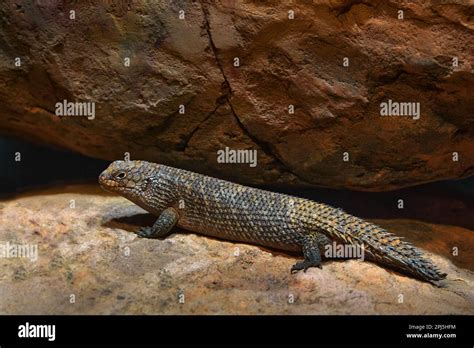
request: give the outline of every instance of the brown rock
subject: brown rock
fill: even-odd
[[[431,4],[420,2],[340,0],[336,1],[304,2],[288,5],[277,2],[257,3],[223,2],[135,2],[129,5],[50,2],[0,3],[0,132],[65,148],[91,156],[110,160],[122,158],[127,151],[135,159],[146,159],[252,184],[314,185],[376,191],[471,175],[474,167],[473,74],[472,16],[472,4],[462,1]],[[216,151],[224,147],[258,149],[258,167],[219,165],[216,160]],[[55,103],[65,100],[96,102],[96,119],[55,116]],[[380,103],[389,100],[400,102],[420,102],[421,118],[380,117]],[[185,115],[178,113],[179,104],[187,106]],[[76,10],[76,20],[69,20],[69,10]],[[459,152],[459,162],[452,162],[452,152]],[[185,10],[185,21],[177,18],[180,9]],[[350,154],[349,162],[341,161],[344,151]],[[14,65],[16,56],[22,59],[21,68]],[[288,114],[288,105],[295,105],[295,114]],[[124,67],[125,57],[131,58],[131,67]],[[349,67],[343,67],[343,57],[349,57]],[[294,10],[295,19],[288,19],[288,10]],[[233,66],[235,56],[240,59],[240,67]],[[397,19],[399,9],[403,11],[404,20]],[[453,67],[453,58],[458,58],[459,66]]]
[[[0,313],[5,314],[222,314],[474,314],[474,281],[472,258],[474,247],[474,232],[453,226],[434,225],[410,220],[395,221],[385,220],[377,222],[431,252],[436,251],[441,255],[430,254],[435,263],[449,275],[443,289],[387,270],[374,264],[357,260],[325,262],[322,270],[310,269],[306,273],[290,274],[290,267],[297,261],[297,257],[253,246],[216,240],[180,231],[164,240],[140,239],[134,234],[141,225],[153,223],[153,217],[123,198],[107,195],[97,188],[89,186],[70,186],[59,189],[32,193],[2,202],[0,213],[0,243],[39,245],[38,261],[32,262],[24,258],[0,258]],[[453,246],[459,246],[459,256],[453,256],[451,252]],[[184,294],[184,303],[179,302],[180,294]],[[75,296],[75,303],[70,303],[71,294]],[[75,200],[75,208],[70,208],[71,200]],[[403,303],[398,302],[403,294]]]

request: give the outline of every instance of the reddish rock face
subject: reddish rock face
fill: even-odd
[[[375,191],[392,189],[442,179],[466,177],[474,172],[474,114],[473,83],[472,6],[463,1],[430,5],[424,3],[391,1],[327,1],[283,5],[278,2],[255,4],[232,1],[141,4],[137,3],[124,7],[112,5],[65,4],[45,1],[38,4],[0,3],[0,132],[73,150],[91,156],[110,160],[122,158],[127,151],[132,158],[155,161],[249,184],[313,185]],[[258,166],[217,163],[217,151],[225,148],[258,150]],[[95,102],[95,118],[55,116],[56,103],[64,101]],[[393,105],[405,109],[409,116],[382,116],[381,113],[396,113]],[[180,114],[180,104],[186,107]]]

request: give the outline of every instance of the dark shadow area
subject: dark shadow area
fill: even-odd
[[[0,196],[5,196],[13,193],[24,192],[30,189],[62,184],[81,183],[97,183],[97,176],[108,166],[109,162],[84,156],[76,153],[45,147],[6,137],[2,137],[0,141]],[[15,161],[18,152],[21,157],[21,161]]]
[[[128,216],[117,218],[112,219],[104,223],[103,222],[103,226],[110,228],[117,228],[131,232],[136,233],[140,227],[152,226],[157,219],[154,215],[146,213],[141,214],[136,214],[132,216]]]
[[[412,219],[437,224],[454,225],[474,230],[474,177],[460,180],[441,181],[388,192],[364,192],[321,188],[300,190],[296,189],[277,189],[281,192],[306,198],[338,207],[352,214],[363,218],[390,219]],[[398,208],[399,199],[403,199],[403,209]],[[271,191],[277,188],[266,187]]]

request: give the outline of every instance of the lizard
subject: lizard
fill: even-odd
[[[220,239],[257,245],[282,251],[303,253],[304,259],[292,265],[292,273],[312,267],[322,268],[322,251],[329,244],[335,242],[354,245],[364,246],[365,258],[378,264],[421,280],[435,284],[446,277],[424,254],[420,249],[380,227],[331,206],[311,200],[251,187],[173,167],[145,161],[113,161],[99,176],[99,184],[103,189],[119,194],[157,217],[153,226],[142,227],[137,233],[140,238],[164,238],[171,234],[175,226],[196,233]]]

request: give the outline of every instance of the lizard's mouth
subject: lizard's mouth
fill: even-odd
[[[105,173],[101,173],[98,180],[99,183],[102,188],[109,191],[114,191],[115,188],[116,190],[119,186],[117,182],[108,178],[108,177]]]
[[[115,180],[109,178],[109,176],[105,173],[103,173],[99,175],[98,181],[102,189],[109,192],[118,193],[122,194],[130,192],[134,190],[130,187],[125,186]]]

